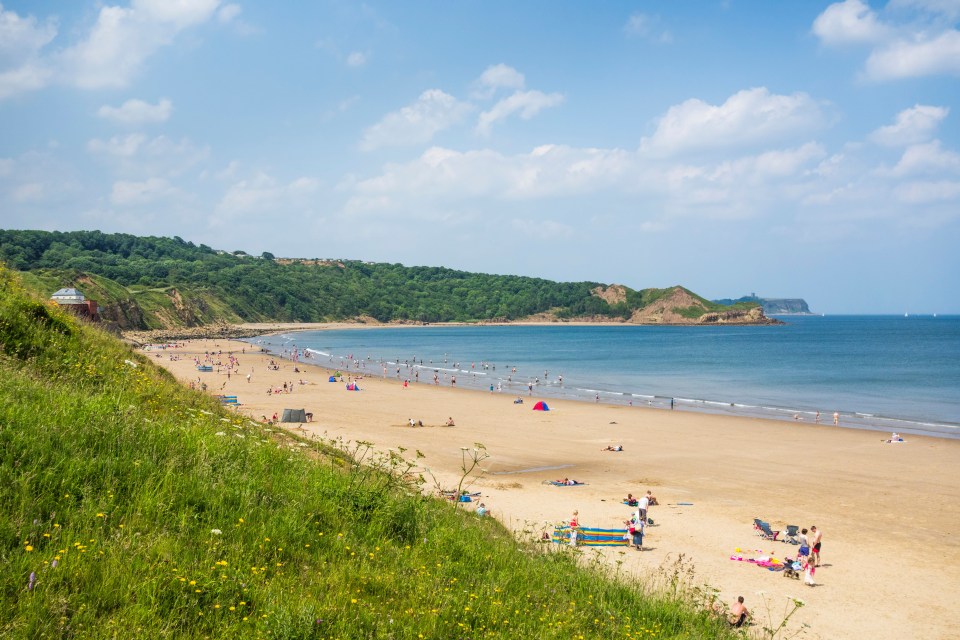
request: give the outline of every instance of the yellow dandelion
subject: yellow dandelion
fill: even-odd
[[[25,547],[25,551],[30,552],[32,552],[34,549],[35,548],[31,545],[26,545]]]

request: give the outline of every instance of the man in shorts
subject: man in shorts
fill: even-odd
[[[815,567],[820,565],[820,557],[821,545],[822,531],[818,530],[816,526],[811,526],[810,532],[811,534],[811,559]]]

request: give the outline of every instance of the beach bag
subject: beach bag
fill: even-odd
[[[628,532],[631,536],[635,534],[636,529],[634,525],[630,525],[628,528]]]

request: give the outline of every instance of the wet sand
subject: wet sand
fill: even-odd
[[[693,562],[697,582],[717,588],[727,605],[742,594],[759,627],[768,622],[760,591],[764,592],[775,624],[789,595],[807,603],[790,621],[809,624],[805,638],[960,638],[954,595],[960,587],[960,441],[910,436],[904,444],[882,444],[883,433],[809,424],[548,399],[551,412],[532,412],[535,396],[516,406],[511,395],[436,386],[425,379],[404,389],[401,380],[367,377],[359,381],[361,392],[347,392],[342,383],[328,383],[328,369],[280,360],[277,372],[266,368],[270,357],[245,343],[222,340],[195,340],[180,348],[150,353],[156,363],[170,369],[182,382],[204,380],[210,392],[237,395],[243,412],[257,419],[292,408],[313,412],[313,421],[301,428],[324,437],[371,441],[381,448],[403,447],[425,453],[422,463],[444,488],[456,486],[464,448],[482,442],[490,456],[486,475],[472,485],[495,517],[524,537],[536,535],[579,510],[581,525],[617,529],[633,510],[620,502],[628,492],[638,495],[650,488],[661,503],[649,511],[656,525],[648,528],[644,552],[625,547],[600,551],[612,563],[623,559],[624,569],[646,573],[683,555]],[[770,522],[774,529],[815,525],[823,531],[823,550],[816,588],[745,562],[731,560],[730,555],[795,555],[797,546],[760,539],[752,529],[755,516]],[[239,370],[227,378],[225,370],[199,374],[192,357],[222,350],[222,363],[231,350],[239,360]],[[588,483],[582,487],[553,487],[542,482],[564,476]],[[291,382],[292,394],[266,394]],[[604,446],[620,444],[624,452],[603,451]],[[407,427],[410,418],[424,422],[424,428]],[[450,416],[455,427],[442,426]]]

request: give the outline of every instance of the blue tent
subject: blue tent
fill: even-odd
[[[328,381],[331,382],[337,382],[336,377],[331,375]]]

